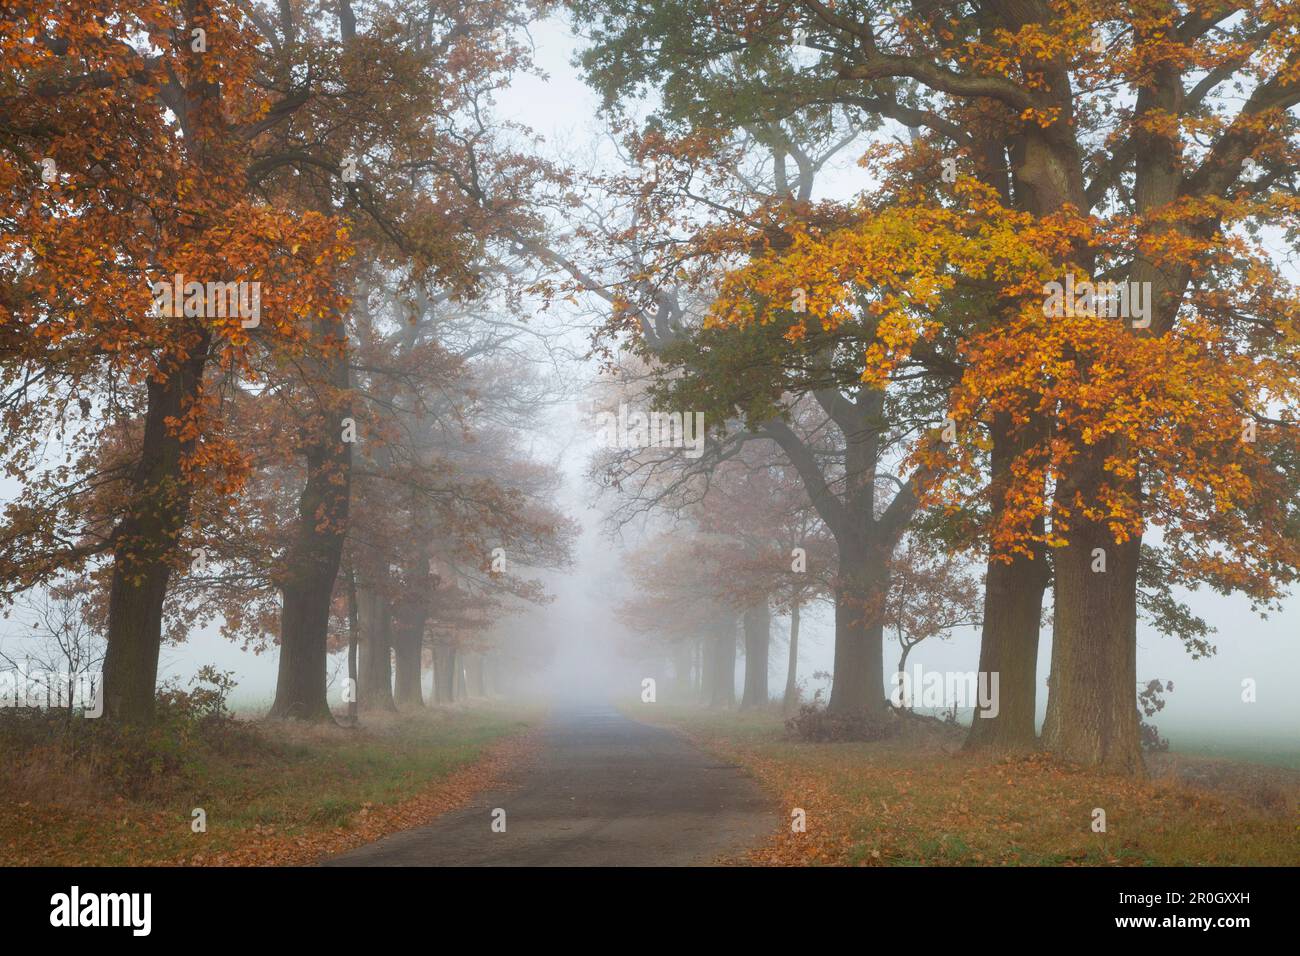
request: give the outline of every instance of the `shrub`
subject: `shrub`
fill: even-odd
[[[831,713],[823,704],[820,690],[815,693],[811,702],[801,705],[796,714],[785,721],[785,727],[788,734],[801,740],[817,742],[852,741],[875,741],[894,735],[897,731],[896,723],[890,715],[883,713],[877,716],[862,714],[839,715]]]
[[[62,710],[0,708],[0,751],[13,755],[9,769],[17,775],[21,765],[38,759],[51,782],[57,777],[80,789],[87,788],[101,795],[138,797],[167,791],[191,782],[209,754],[265,745],[253,729],[232,718],[226,703],[235,684],[231,674],[205,664],[191,681],[189,691],[168,683],[157,691],[155,719],[146,726],[119,726],[103,720],[74,719]]]

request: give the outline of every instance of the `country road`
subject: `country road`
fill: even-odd
[[[516,771],[502,788],[478,795],[470,804],[422,827],[404,831],[323,862],[327,866],[667,866],[706,865],[724,861],[761,841],[781,823],[780,813],[739,768],[724,764],[669,731],[635,722],[608,706],[594,704],[557,709],[540,730],[539,752]],[[492,831],[493,810],[505,810],[505,832]]]

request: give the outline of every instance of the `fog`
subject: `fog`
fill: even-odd
[[[1256,751],[1300,764],[1300,696],[1292,692],[1300,671],[1300,603],[1288,598],[1281,612],[1262,619],[1245,598],[1201,592],[1180,594],[1192,610],[1214,628],[1215,656],[1193,661],[1177,641],[1140,625],[1138,643],[1138,680],[1161,679],[1175,683],[1164,710],[1153,720],[1174,749]],[[583,529],[570,570],[544,575],[552,603],[525,611],[515,626],[534,633],[539,642],[554,645],[553,660],[523,683],[529,693],[555,701],[593,700],[636,701],[644,677],[665,673],[663,662],[626,660],[617,650],[630,635],[615,613],[619,597],[636,588],[620,562],[621,546],[604,525],[604,513],[584,472],[594,448],[594,428],[581,400],[555,412],[551,433],[566,476],[562,508],[581,521]],[[235,671],[239,686],[232,703],[256,712],[268,706],[275,688],[276,651],[256,656],[240,650],[209,628],[193,634],[187,644],[165,648],[162,671],[173,679],[187,679],[203,663]],[[824,602],[805,612],[798,671],[810,692],[827,684],[811,675],[833,670],[833,613]],[[922,642],[907,662],[934,671],[975,671],[979,663],[979,634],[977,628],[962,628],[948,639]],[[773,628],[774,646],[769,669],[769,682],[778,694],[785,671],[784,642],[789,618],[776,618]],[[1051,628],[1041,631],[1039,721],[1044,715],[1051,648]],[[1259,691],[1255,703],[1242,703],[1241,681],[1255,679]],[[896,641],[885,642],[886,674],[891,673],[900,653]],[[738,668],[737,689],[744,677]]]
[[[539,651],[540,665],[514,679],[519,691],[556,701],[599,699],[637,701],[645,677],[670,680],[668,656],[638,658],[626,650],[646,636],[633,633],[618,612],[621,603],[637,593],[639,582],[627,563],[628,551],[654,532],[688,535],[690,530],[661,517],[623,523],[611,519],[615,494],[588,475],[599,444],[592,403],[600,363],[586,356],[591,332],[581,310],[566,312],[563,306],[534,317],[532,327],[549,338],[549,350],[538,350],[538,363],[560,362],[556,370],[572,392],[548,411],[532,440],[531,456],[559,468],[564,480],[555,505],[580,523],[571,568],[535,572],[551,596],[546,604],[522,609],[509,623],[513,633],[526,635]],[[1194,662],[1178,641],[1139,625],[1137,673],[1140,682],[1159,678],[1175,685],[1155,723],[1175,748],[1259,750],[1300,764],[1300,696],[1293,687],[1300,676],[1300,601],[1293,596],[1265,620],[1251,611],[1248,599],[1202,591],[1178,593],[1192,611],[1213,627],[1217,654]],[[543,149],[563,159],[601,156],[610,148],[598,118],[599,101],[570,64],[578,43],[561,21],[551,20],[532,29],[538,65],[549,77],[519,77],[497,100],[502,115],[528,124],[544,139]],[[255,655],[220,637],[215,623],[192,632],[185,644],[164,646],[159,677],[185,682],[202,663],[233,671],[239,686],[231,703],[252,714],[267,708],[276,685],[277,650]],[[828,685],[813,674],[832,670],[834,619],[829,604],[822,599],[805,608],[797,672],[806,696]],[[937,671],[975,671],[979,660],[979,628],[957,627],[948,638],[926,640],[910,655],[909,665]],[[789,616],[774,616],[768,678],[773,699],[778,701],[786,670],[785,647]],[[824,195],[848,195],[863,173],[848,160],[818,183]],[[1042,632],[1039,656],[1039,721],[1043,718],[1052,635],[1048,626]],[[3,623],[3,650],[21,658],[24,637],[18,618]],[[885,673],[893,673],[900,647],[886,635]],[[1241,683],[1249,678],[1257,683],[1257,701],[1244,704]],[[14,493],[14,482],[0,483],[0,500]],[[330,673],[341,674],[342,655],[334,654]],[[337,678],[330,691],[332,701],[340,701]],[[736,688],[742,687],[743,666],[736,667]]]

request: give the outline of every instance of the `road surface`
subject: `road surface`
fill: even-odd
[[[499,789],[482,793],[465,807],[442,816],[429,825],[404,831],[324,862],[328,866],[568,866],[707,865],[732,859],[773,832],[781,820],[780,813],[742,770],[707,755],[673,732],[632,721],[607,705],[586,705],[557,710],[540,730],[540,750]],[[505,832],[492,832],[493,810],[505,810]]]

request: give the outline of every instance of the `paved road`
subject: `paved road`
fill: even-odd
[[[359,866],[541,866],[708,865],[759,843],[781,822],[779,812],[740,769],[720,762],[671,732],[632,721],[608,706],[588,705],[557,711],[541,730],[540,751],[499,790],[484,792],[468,806],[443,816],[427,826],[404,831],[327,861],[324,865]],[[506,833],[491,831],[493,809],[505,809]]]

